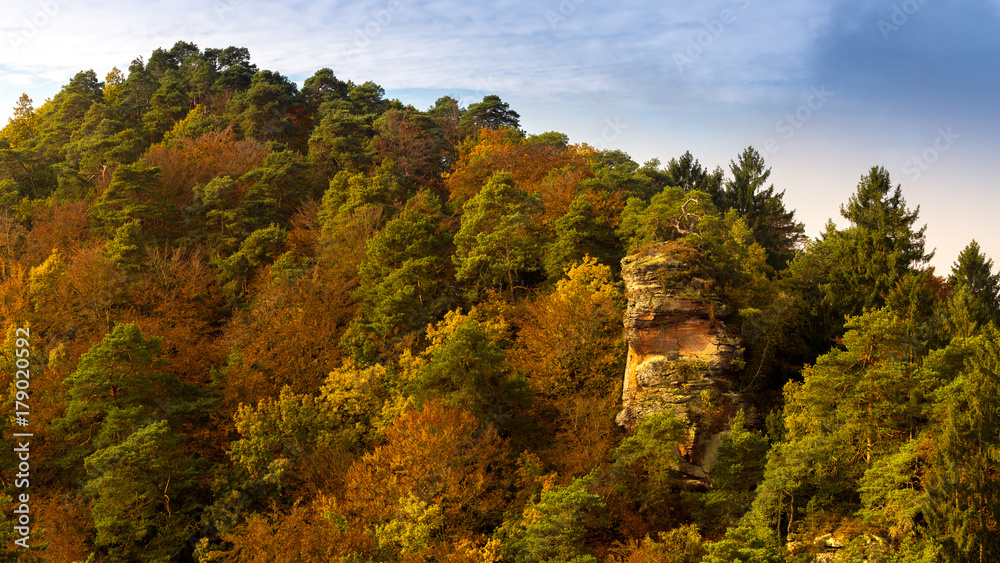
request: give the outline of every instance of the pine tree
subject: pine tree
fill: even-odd
[[[531,219],[538,200],[517,188],[510,174],[498,171],[480,192],[465,204],[460,229],[455,238],[456,251],[452,259],[457,267],[456,279],[473,283],[474,292],[484,288],[498,288],[506,284],[512,298],[517,281],[525,274],[538,269],[539,256],[535,237],[531,233]]]

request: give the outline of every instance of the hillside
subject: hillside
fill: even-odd
[[[496,562],[951,561],[1000,561],[997,514],[1000,497],[1000,276],[973,240],[944,277],[928,267],[923,225],[882,166],[860,171],[856,192],[839,209],[848,226],[808,240],[753,146],[711,171],[689,154],[638,164],[623,152],[573,144],[564,133],[521,131],[518,113],[495,94],[466,107],[446,96],[424,111],[391,99],[373,81],[355,85],[322,68],[299,87],[277,71],[258,69],[244,48],[206,49],[182,41],[103,77],[85,70],[37,108],[27,93],[0,134],[0,364],[10,417],[4,419],[1,532],[10,561],[447,561]]]

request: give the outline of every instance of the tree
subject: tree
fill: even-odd
[[[54,424],[72,435],[83,435],[89,451],[119,443],[139,427],[168,415],[174,406],[169,394],[178,392],[172,375],[163,371],[162,351],[159,339],[147,339],[135,324],[117,324],[113,330],[81,356],[77,369],[67,380],[67,400],[66,415]]]
[[[496,536],[504,540],[504,559],[520,563],[594,563],[598,561],[586,545],[587,534],[591,529],[599,527],[605,521],[605,506],[603,498],[592,490],[597,486],[597,472],[595,471],[564,486],[550,486],[542,492],[538,501],[527,506],[519,519],[505,523],[497,532]]]
[[[452,258],[457,268],[456,279],[473,283],[473,291],[477,293],[482,288],[498,288],[506,282],[512,299],[517,280],[529,273],[538,269],[538,252],[536,240],[531,231],[531,220],[537,205],[537,200],[518,188],[510,174],[497,172],[479,193],[464,205],[460,228],[455,237],[456,251]]]
[[[392,350],[393,346],[415,332],[419,332],[442,313],[450,300],[442,289],[446,284],[445,275],[450,272],[449,266],[443,258],[450,247],[451,235],[443,226],[445,220],[440,201],[431,192],[421,192],[408,201],[406,207],[369,241],[366,248],[366,259],[359,267],[359,311],[344,338],[344,343],[358,362],[374,361]]]
[[[684,193],[682,188],[667,186],[647,202],[637,197],[630,198],[622,212],[621,219],[616,231],[627,253],[631,253],[645,246],[659,241],[682,240],[700,243],[710,237],[717,236],[721,229],[721,219],[713,204],[709,195],[698,191]]]
[[[171,69],[161,78],[159,87],[150,99],[150,107],[143,117],[143,121],[147,132],[152,142],[158,142],[162,139],[164,134],[172,128],[176,122],[186,116],[190,108],[190,102],[179,72]]]
[[[485,422],[497,424],[510,421],[514,409],[524,403],[523,380],[509,377],[504,368],[503,356],[494,327],[482,322],[471,315],[464,315],[457,311],[451,311],[433,327],[428,327],[428,337],[431,344],[420,356],[413,378],[404,391],[419,401],[442,398],[450,404],[460,404]]]
[[[979,244],[974,240],[962,250],[953,266],[947,281],[952,287],[955,302],[960,301],[966,310],[970,321],[976,326],[984,327],[989,322],[1000,325],[1000,273],[993,274],[993,261],[982,254]]]
[[[978,336],[967,340],[958,339],[952,344],[961,348],[965,360],[956,378],[941,390],[934,417],[940,425],[932,442],[933,451],[927,471],[925,515],[929,530],[941,544],[945,561],[992,561],[1000,557],[1000,524],[1000,407],[1000,334],[994,326],[987,326]]]
[[[241,404],[234,416],[235,426],[241,437],[231,444],[228,454],[244,481],[237,488],[244,491],[265,489],[274,495],[269,498],[257,498],[258,502],[289,497],[289,491],[309,491],[319,489],[341,479],[349,464],[371,444],[379,433],[378,424],[384,403],[388,399],[387,370],[378,365],[363,370],[348,361],[344,366],[331,372],[317,394],[297,394],[288,386],[282,388],[279,396],[262,399],[254,406]]]
[[[686,193],[695,190],[708,193],[719,206],[723,181],[723,171],[720,166],[710,173],[701,166],[700,162],[691,155],[690,151],[686,151],[681,157],[671,159],[668,163],[665,172],[667,185],[679,187]]]
[[[121,227],[138,219],[146,226],[155,224],[162,216],[164,210],[159,195],[159,168],[150,166],[143,160],[132,164],[122,165],[115,169],[111,182],[91,208],[91,217],[97,232],[113,237]]]
[[[821,285],[826,295],[825,299],[843,314],[856,314],[865,309],[881,306],[892,289],[907,273],[923,266],[934,254],[925,254],[925,226],[915,230],[919,209],[911,210],[907,209],[900,187],[892,188],[889,173],[882,167],[873,167],[869,173],[861,178],[855,193],[841,209],[842,216],[850,221],[851,226],[843,231],[832,233],[835,267],[830,269],[828,282]]]
[[[595,209],[593,193],[582,192],[574,198],[567,212],[552,224],[554,238],[544,246],[543,262],[544,268],[550,280],[558,280],[566,269],[579,262],[588,255],[613,268],[617,267],[621,259],[621,247],[609,218]]]
[[[312,76],[304,81],[303,86],[300,93],[306,107],[315,115],[324,102],[340,99],[346,99],[353,86],[350,82],[344,82],[337,78],[331,69],[325,68],[319,70]],[[316,115],[317,121],[322,117],[320,115]]]
[[[228,111],[244,136],[263,140],[286,141],[292,134],[288,113],[296,102],[297,88],[294,83],[280,73],[264,70],[256,73],[251,80],[249,89],[234,97],[229,105]]]
[[[215,64],[219,74],[215,84],[215,88],[229,94],[244,91],[251,86],[253,78],[257,73],[258,69],[255,64],[250,63],[250,54],[247,48],[230,46],[224,49],[206,49],[204,54],[207,59]]]
[[[357,461],[346,473],[346,496],[349,513],[357,523],[369,529],[381,529],[381,542],[389,547],[404,535],[399,533],[420,524],[420,514],[430,509],[439,511],[436,540],[447,545],[475,533],[482,533],[496,527],[498,516],[509,501],[505,487],[509,482],[511,469],[506,444],[491,426],[485,425],[462,406],[446,406],[442,400],[432,400],[417,409],[406,410],[386,432],[385,441]]]
[[[26,94],[22,94],[18,100],[13,110],[13,116],[8,119],[8,123],[0,132],[0,138],[6,138],[10,145],[10,148],[17,149],[21,144],[31,140],[37,135],[37,126],[35,112],[32,104],[32,100]]]
[[[185,547],[185,541],[195,529],[197,511],[195,481],[199,466],[181,451],[179,437],[173,432],[166,421],[162,420],[140,427],[119,442],[100,449],[86,459],[85,466],[90,477],[83,490],[92,500],[92,512],[96,534],[93,541],[96,548],[105,554],[109,562],[145,561],[167,563],[175,560]]]
[[[447,171],[446,164],[454,159],[455,147],[449,144],[444,132],[433,118],[410,107],[403,109],[389,109],[375,120],[374,125],[376,136],[372,141],[372,151],[376,153],[381,161],[392,160],[399,168],[402,174],[415,183],[430,185],[440,182],[443,173]]]
[[[580,393],[595,395],[611,395],[619,382],[624,365],[624,347],[620,346],[622,300],[618,289],[613,283],[610,268],[597,263],[593,258],[587,257],[567,271],[564,278],[558,281],[554,291],[527,304],[527,312],[515,344],[508,353],[508,360],[514,369],[522,373],[534,391],[542,397],[558,402]]]
[[[718,451],[718,460],[712,467],[710,473],[712,489],[703,495],[701,500],[708,510],[709,516],[708,526],[717,526],[720,530],[735,524],[750,509],[754,496],[754,491],[763,479],[766,456],[769,445],[764,436],[745,428],[745,412],[741,409],[732,420],[730,430],[723,438]]]
[[[773,185],[764,188],[771,172],[770,168],[765,168],[763,157],[751,146],[741,153],[736,161],[731,161],[730,168],[733,178],[726,181],[724,190],[711,192],[720,210],[734,209],[744,218],[752,231],[754,239],[768,252],[768,263],[776,270],[783,269],[803,239],[804,225],[794,222],[794,211],[786,211],[782,200],[784,192],[775,194]]]
[[[364,172],[371,164],[371,159],[368,153],[368,146],[375,133],[371,117],[357,114],[339,104],[328,106],[324,104],[326,111],[322,111],[323,117],[319,124],[313,131],[308,141],[309,159],[315,168],[326,178],[331,178],[341,171]]]
[[[784,440],[775,444],[769,454],[763,480],[746,521],[775,530],[779,536],[814,522],[824,506],[836,511],[854,511],[866,473],[886,468],[886,461],[922,430],[930,404],[929,397],[939,380],[940,370],[935,363],[922,361],[924,353],[920,344],[909,335],[907,323],[887,307],[847,319],[848,332],[843,337],[844,349],[834,349],[803,370],[803,382],[790,381],[785,385]],[[813,529],[806,533],[824,531]]]
[[[509,108],[509,104],[502,101],[498,95],[486,95],[481,102],[470,105],[462,115],[461,120],[462,125],[471,133],[481,128],[500,129],[504,127],[514,129],[519,128],[519,114]]]

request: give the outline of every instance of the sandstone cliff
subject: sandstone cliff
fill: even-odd
[[[688,441],[680,446],[685,463],[681,470],[697,479],[704,479],[716,459],[719,442],[741,402],[728,377],[739,354],[738,341],[718,318],[725,312],[715,293],[711,270],[700,252],[693,247],[675,242],[661,242],[622,260],[622,275],[626,285],[628,304],[624,320],[628,352],[623,391],[623,409],[617,417],[618,424],[631,427],[641,418],[654,413],[671,411],[688,423]]]

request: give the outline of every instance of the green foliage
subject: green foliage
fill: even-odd
[[[81,357],[76,370],[67,380],[67,404],[65,416],[54,424],[73,434],[84,434],[89,449],[106,447],[118,443],[141,426],[171,413],[173,405],[167,393],[172,377],[162,371],[163,360],[160,339],[147,339],[135,324],[117,324],[113,330]]]
[[[277,141],[287,140],[290,135],[292,126],[288,119],[288,114],[294,103],[297,95],[297,88],[291,80],[277,72],[262,70],[253,75],[248,89],[233,98],[229,105],[228,111],[245,136]]]
[[[542,260],[544,269],[550,280],[558,280],[567,269],[583,260],[585,256],[590,256],[609,266],[617,266],[621,259],[619,246],[614,230],[605,218],[595,213],[592,205],[585,193],[580,193],[574,199],[567,213],[554,222],[554,239],[544,246]]]
[[[460,404],[467,407],[482,420],[496,422],[509,419],[513,408],[523,401],[523,381],[509,377],[504,369],[503,352],[488,328],[474,318],[452,310],[429,334],[432,344],[423,354],[424,361],[415,379],[407,389],[407,393],[421,399],[441,396],[450,404]]]
[[[770,445],[766,439],[758,433],[745,429],[745,412],[741,409],[732,420],[730,432],[725,436],[719,446],[717,462],[711,468],[710,476],[712,488],[701,499],[707,510],[710,522],[714,522],[716,527],[728,527],[727,523],[734,524],[750,509],[757,485],[763,480],[766,455]]]
[[[858,489],[863,507],[859,512],[866,522],[888,531],[889,537],[895,539],[905,538],[913,532],[922,507],[922,497],[920,484],[918,480],[919,470],[918,442],[913,439],[903,444],[897,452],[877,459],[868,469],[858,483]]]
[[[563,563],[596,563],[597,559],[587,547],[585,541],[588,530],[600,525],[604,519],[605,504],[601,496],[593,492],[597,479],[596,472],[576,479],[570,485],[549,488],[542,492],[539,500],[526,507],[518,523],[501,529],[500,535],[504,542],[506,560],[528,563],[554,562]]]
[[[633,435],[624,439],[612,453],[613,463],[611,468],[617,494],[636,503],[638,512],[659,525],[677,525],[671,510],[679,504],[679,485],[682,480],[680,446],[687,443],[688,429],[684,421],[670,413],[659,413],[642,418],[635,428]]]
[[[935,410],[936,417],[940,422],[940,436],[936,441],[926,481],[927,504],[924,515],[930,530],[942,545],[944,561],[994,560],[1000,557],[997,518],[1000,513],[1000,482],[996,479],[1000,468],[1000,338],[1000,332],[989,326],[982,334],[968,341],[954,343],[966,351],[965,365],[956,378],[940,390]]]
[[[430,504],[411,494],[399,502],[398,517],[383,525],[376,526],[375,535],[380,548],[389,552],[404,555],[418,553],[431,547],[432,536],[439,531],[443,524],[442,514],[440,506]]]
[[[267,228],[256,230],[242,242],[237,252],[219,263],[220,275],[223,290],[230,302],[234,303],[244,295],[248,284],[261,267],[278,257],[284,247],[288,232],[275,224]]]
[[[511,175],[505,172],[497,172],[486,184],[481,191],[464,205],[460,229],[455,236],[455,253],[451,259],[457,267],[456,278],[460,281],[472,282],[474,295],[481,289],[502,287],[505,283],[512,296],[517,282],[527,274],[538,269],[539,256],[536,238],[531,231],[531,220],[538,204],[536,198],[517,188]]]
[[[859,503],[858,487],[865,474],[881,459],[894,454],[920,429],[930,405],[929,395],[938,379],[935,372],[920,365],[921,347],[908,336],[905,323],[890,310],[882,309],[848,320],[849,331],[843,338],[845,350],[836,349],[818,359],[816,365],[803,370],[803,383],[789,382],[785,387],[785,441],[774,445],[769,455],[763,483],[759,487],[752,513],[759,522],[767,521],[780,530],[790,530],[802,507],[830,503],[848,507]],[[806,510],[807,519],[811,517],[811,509]]]
[[[892,289],[908,272],[925,264],[933,255],[924,252],[926,226],[915,230],[919,209],[908,210],[899,185],[893,190],[888,172],[882,167],[873,167],[869,173],[861,178],[855,193],[841,209],[841,214],[850,221],[851,227],[843,231],[829,231],[826,236],[833,248],[833,264],[826,282],[820,285],[825,301],[841,314],[852,315],[869,308],[880,307]]]
[[[180,73],[175,70],[168,70],[160,80],[158,90],[150,97],[150,107],[143,117],[144,126],[152,142],[159,142],[165,133],[173,128],[175,123],[186,116],[190,108],[190,103]]]
[[[120,228],[136,219],[146,224],[154,222],[163,213],[157,200],[157,190],[160,168],[148,166],[143,160],[132,164],[125,164],[116,168],[110,183],[106,189],[91,207],[91,216],[96,232],[114,237]]]
[[[124,562],[137,560],[166,563],[174,560],[183,550],[185,541],[194,530],[196,504],[192,502],[197,466],[183,454],[178,437],[163,420],[138,428],[121,441],[98,450],[84,461],[89,479],[83,490],[91,499],[95,531],[94,546],[106,555],[106,561]]]
[[[697,191],[709,194],[716,203],[718,207],[722,208],[720,197],[723,181],[723,170],[718,166],[713,172],[709,172],[691,155],[690,151],[686,151],[680,158],[671,158],[664,171],[666,184],[672,186],[679,187],[685,192]]]
[[[979,244],[974,240],[962,250],[953,266],[947,282],[953,287],[952,309],[953,323],[962,336],[970,336],[972,331],[989,323],[1000,324],[1000,273],[993,274],[993,261],[982,254]]]
[[[138,220],[134,220],[119,227],[115,233],[114,237],[105,244],[105,252],[111,262],[123,271],[135,272],[141,269],[143,259],[145,255],[141,226]]]
[[[373,361],[390,350],[392,345],[399,342],[409,334],[420,331],[442,312],[448,300],[442,293],[443,280],[448,264],[441,258],[449,246],[451,236],[442,226],[444,215],[438,198],[427,192],[422,192],[409,201],[400,214],[388,222],[381,231],[368,241],[365,260],[359,267],[360,284],[358,293],[361,301],[359,312],[342,340],[356,361]]]
[[[769,265],[776,270],[783,269],[788,260],[792,258],[803,238],[804,226],[794,221],[794,212],[785,211],[783,200],[784,192],[775,193],[773,185],[764,188],[771,172],[770,168],[766,168],[762,156],[752,147],[748,147],[739,156],[737,161],[731,161],[730,168],[733,178],[726,181],[724,189],[713,193],[716,205],[722,210],[736,210],[745,220],[752,231],[754,240],[766,250]]]
[[[309,158],[315,168],[325,177],[332,177],[341,171],[354,172],[363,172],[372,162],[367,152],[368,146],[375,133],[372,123],[365,115],[358,115],[347,109],[332,105],[323,112],[324,117],[312,134],[309,140]]]
[[[346,455],[359,452],[372,441],[383,404],[388,398],[386,369],[378,365],[364,370],[350,364],[330,374],[317,395],[298,395],[285,386],[277,399],[263,400],[256,406],[242,405],[235,415],[235,427],[242,437],[231,445],[229,455],[235,465],[251,479],[279,489],[283,486],[298,487],[302,482],[317,481],[323,474],[321,466]]]
[[[704,563],[778,563],[782,561],[777,538],[772,530],[760,526],[745,518],[739,525],[728,529],[724,539],[714,542],[706,543],[704,547],[706,554],[702,561]]]
[[[502,101],[498,95],[486,95],[481,102],[470,105],[463,114],[461,120],[462,126],[471,132],[483,128],[499,129],[504,128],[518,129],[519,125],[519,114],[509,108],[509,104]]]
[[[681,188],[668,186],[646,203],[642,199],[634,197],[629,199],[621,215],[621,219],[617,232],[624,246],[630,253],[655,242],[667,240],[680,240],[696,243],[702,240],[706,236],[718,233],[720,220],[709,195],[702,192],[694,191],[685,193]]]
[[[321,68],[298,89],[287,76],[252,65],[247,48],[200,48],[182,40],[100,80],[92,70],[79,73],[39,108],[24,94],[0,134],[0,315],[8,332],[31,324],[31,388],[18,398],[9,344],[3,380],[16,400],[31,404],[33,469],[31,482],[46,491],[32,506],[38,550],[23,560],[174,561],[196,556],[208,560],[578,561],[796,561],[814,558],[824,537],[840,540],[839,559],[906,562],[998,560],[1000,429],[1000,276],[975,240],[958,256],[947,282],[926,267],[925,232],[883,167],[868,170],[840,212],[850,223],[803,244],[801,227],[769,181],[770,170],[753,147],[712,171],[687,152],[663,165],[655,158],[640,166],[623,152],[572,145],[565,133],[522,133],[518,114],[495,95],[465,109],[445,95],[425,112],[391,99],[373,81],[357,85]],[[647,417],[624,439],[611,420],[628,348],[621,343],[622,298],[616,277],[624,250],[672,255],[651,282],[687,298],[710,298],[709,323],[741,330],[732,378],[747,404],[767,413],[767,437],[746,428],[742,412],[722,439],[706,491],[696,490],[681,457],[701,429],[667,415]],[[645,340],[632,348],[633,358],[657,352]],[[0,522],[0,536],[11,539],[10,519]]]

